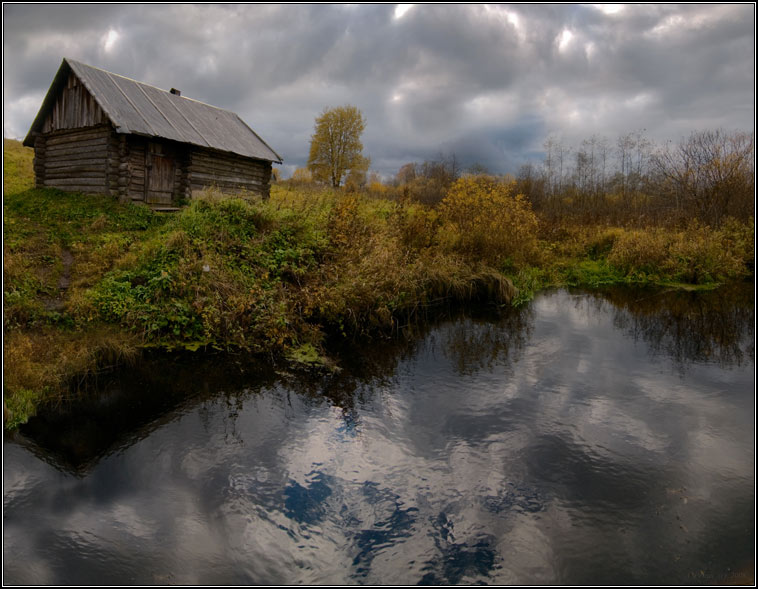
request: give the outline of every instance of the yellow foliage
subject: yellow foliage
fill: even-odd
[[[296,168],[291,178],[291,181],[296,184],[307,184],[313,182],[313,176],[311,172],[306,168]]]
[[[386,186],[379,181],[373,181],[368,184],[368,191],[379,196],[382,196],[389,192],[389,187]]]
[[[435,242],[439,225],[439,215],[435,209],[411,202],[398,206],[393,219],[393,224],[402,244],[406,247],[414,249],[422,249],[432,247]]]
[[[370,160],[362,155],[363,146],[360,139],[367,123],[360,110],[354,106],[348,105],[324,110],[320,117],[316,119],[315,131],[311,138],[308,167],[316,181],[330,184],[334,189],[340,186],[344,178],[350,174],[364,174],[368,168]]]
[[[671,244],[674,237],[672,232],[659,228],[628,230],[618,236],[608,256],[608,262],[627,272],[637,270],[645,272],[652,272],[661,267],[667,258],[667,251]]]
[[[745,251],[733,245],[733,241],[739,233],[731,225],[728,229],[716,230],[693,220],[683,231],[674,231],[658,228],[623,231],[617,238],[608,256],[608,261],[631,276],[643,274],[665,277],[669,279],[696,284],[738,277],[747,273]]]
[[[463,176],[453,184],[441,204],[440,211],[448,241],[453,248],[476,259],[498,266],[509,263],[519,266],[531,261],[537,254],[537,219],[527,199],[522,194],[514,194],[514,184],[489,176]]]
[[[328,222],[328,232],[332,244],[339,248],[344,248],[351,244],[355,245],[356,240],[363,232],[364,228],[359,215],[359,204],[358,197],[352,194],[348,194],[338,199],[333,208],[330,214]]]

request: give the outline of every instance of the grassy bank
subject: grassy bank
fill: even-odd
[[[439,207],[377,199],[327,190],[300,191],[274,185],[270,201],[263,203],[228,198],[210,191],[177,214],[165,215],[135,205],[121,205],[105,197],[78,195],[32,188],[31,151],[5,140],[4,255],[4,397],[8,429],[26,420],[40,404],[65,400],[83,376],[136,357],[143,347],[234,350],[305,363],[323,363],[332,340],[396,333],[444,303],[480,301],[498,304],[522,304],[542,288],[564,284],[593,286],[620,282],[647,283],[677,282],[705,286],[743,278],[752,271],[753,226],[734,222],[715,230],[694,225],[674,230],[545,226],[510,186],[483,176],[459,180]]]

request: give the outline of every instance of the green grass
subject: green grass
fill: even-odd
[[[15,140],[3,138],[3,171],[4,175],[3,180],[3,188],[4,194],[11,194],[21,192],[34,186],[33,161],[33,150],[22,146],[21,142]]]

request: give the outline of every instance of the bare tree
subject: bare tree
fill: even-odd
[[[753,212],[754,198],[754,141],[752,135],[742,132],[728,133],[722,130],[696,131],[675,146],[669,143],[655,154],[652,163],[661,192],[670,200],[679,214],[694,213],[700,220],[718,226],[725,216],[747,217]]]

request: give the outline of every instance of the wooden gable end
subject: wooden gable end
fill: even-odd
[[[69,72],[66,83],[58,93],[52,106],[42,124],[41,133],[46,134],[54,131],[75,129],[103,124],[108,122],[108,118],[90,93],[73,72]]]

